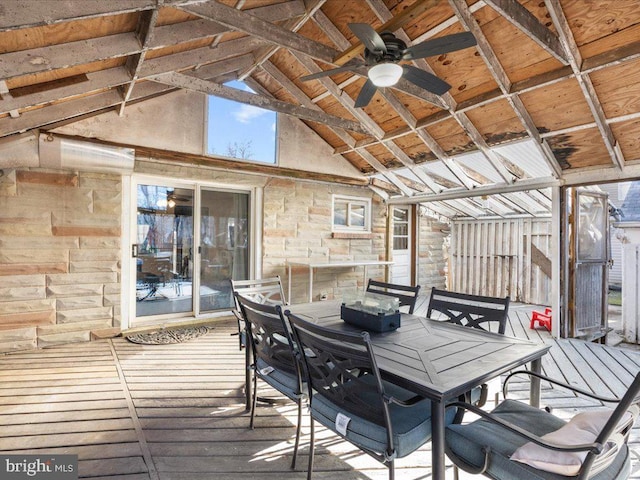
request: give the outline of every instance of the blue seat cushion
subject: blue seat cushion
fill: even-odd
[[[345,438],[358,447],[372,452],[383,453],[388,450],[386,427],[365,419],[345,410],[327,398],[314,391],[312,396],[311,409],[312,417],[327,428],[336,431],[336,417],[339,412],[351,419],[348,424]],[[429,399],[424,399],[409,407],[404,407],[393,403],[389,406],[396,457],[401,458],[413,452],[431,438],[431,405]],[[407,400],[415,396],[415,394],[389,382],[383,381],[386,394],[402,400]],[[447,409],[446,424],[451,423],[455,415],[455,409]],[[368,392],[363,396],[371,396],[370,403],[375,402],[375,392]],[[367,380],[372,383],[375,381],[373,375],[367,375]]]
[[[539,480],[566,480],[568,477],[536,469],[525,464],[510,460],[510,457],[517,448],[527,443],[527,439],[483,418],[470,423],[458,425],[454,424],[448,425],[446,429],[446,443],[453,453],[471,465],[480,466],[484,463],[484,453],[481,448],[490,448],[490,463],[485,475],[498,479]],[[541,436],[561,428],[566,422],[545,411],[514,400],[505,400],[492,412],[495,416],[520,427],[536,435]],[[589,480],[610,480],[628,478],[630,466],[628,449],[625,445],[608,468],[591,478]]]
[[[259,358],[256,362],[256,375],[275,389],[289,398],[297,402],[303,395],[299,390],[299,385],[297,376],[281,370],[277,369],[265,374],[261,373],[269,365],[263,360]],[[303,382],[302,388],[302,392],[306,392],[306,387]]]

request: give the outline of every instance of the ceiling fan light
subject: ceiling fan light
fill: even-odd
[[[399,80],[403,73],[403,69],[400,65],[393,63],[381,63],[370,68],[367,75],[374,85],[378,87],[387,87],[395,85]]]

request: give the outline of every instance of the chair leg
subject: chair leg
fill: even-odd
[[[257,404],[257,377],[256,372],[253,372],[253,383],[252,402],[251,411],[250,424],[250,428],[253,429],[254,427],[254,421]]]
[[[310,437],[309,454],[308,469],[307,480],[311,480],[312,476],[314,457],[314,446],[315,442],[314,425],[314,420],[312,417],[310,420]]]
[[[389,480],[394,480],[395,474],[394,461],[393,459],[388,462],[389,476]]]
[[[292,469],[296,469],[296,463],[299,445],[301,431],[302,415],[302,399],[299,399],[298,404],[298,414],[297,423],[296,438],[295,442],[294,451],[291,467]]]
[[[454,480],[459,480],[459,471],[458,467],[454,465],[453,468],[453,476]]]

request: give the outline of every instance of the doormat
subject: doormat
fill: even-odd
[[[214,327],[200,326],[195,327],[187,327],[178,329],[164,330],[148,333],[141,333],[129,335],[125,337],[130,342],[139,344],[154,345],[170,344],[179,343],[191,340],[206,334]]]

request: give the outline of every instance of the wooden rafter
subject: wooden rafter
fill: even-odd
[[[567,57],[567,53],[563,47],[557,35],[548,28],[539,22],[535,16],[515,0],[485,0],[485,2],[502,14],[502,16],[519,29],[549,53],[564,64],[569,64]]]
[[[358,123],[338,117],[285,102],[236,89],[180,73],[172,72],[150,77],[154,81],[176,87],[208,94],[242,103],[293,116],[309,121],[316,122],[354,131],[365,135],[370,133]]]
[[[557,177],[561,177],[561,168],[551,149],[542,147],[544,141],[540,137],[536,126],[524,105],[516,95],[510,93],[512,84],[487,39],[475,20],[464,0],[448,0],[462,23],[474,34],[478,43],[478,49],[507,100],[515,112],[530,137],[536,140],[535,144],[548,165]],[[508,171],[502,162],[484,146],[480,144],[480,149],[484,151],[507,183],[514,179],[508,177]],[[457,116],[458,120],[467,125],[462,116]]]
[[[119,113],[123,116],[126,104],[132,93],[134,87],[139,76],[140,71],[146,55],[148,46],[151,42],[158,17],[158,10],[144,11],[140,16],[138,26],[136,30],[136,35],[139,39],[142,48],[141,52],[128,58],[126,66],[131,75],[131,81],[122,87],[123,99]]]
[[[298,34],[292,32],[280,26],[264,20],[243,11],[240,11],[216,1],[200,4],[183,6],[179,7],[187,12],[226,26],[233,29],[253,36],[269,43],[308,55],[312,58],[328,63],[332,63],[333,59],[340,52],[325,45]]]
[[[592,113],[608,152],[615,166],[619,169],[624,168],[625,161],[619,148],[616,148],[616,141],[612,131],[607,123],[605,114],[590,77],[588,73],[581,72],[582,57],[576,44],[572,33],[558,0],[544,0],[553,21],[559,32],[560,38],[569,53],[569,60],[574,73]]]

